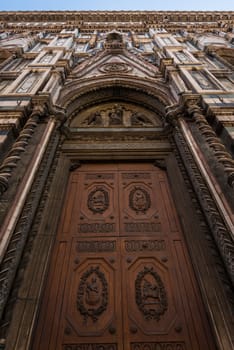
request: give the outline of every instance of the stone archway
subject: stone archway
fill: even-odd
[[[65,350],[86,349],[140,349],[169,348],[182,350],[203,348],[215,349],[204,308],[173,202],[165,170],[159,169],[165,166],[165,160],[173,150],[164,128],[165,106],[162,98],[155,98],[134,88],[114,86],[101,88],[91,92],[75,93],[66,106],[70,116],[62,128],[65,137],[61,146],[61,153],[72,162],[72,173],[69,178],[66,198],[54,248],[42,306],[40,312],[33,349],[61,348]]]

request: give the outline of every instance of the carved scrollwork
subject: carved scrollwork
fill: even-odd
[[[150,208],[151,204],[150,194],[143,188],[139,186],[135,186],[130,192],[129,197],[129,207],[136,212],[136,214],[142,213],[146,213],[146,211]]]
[[[89,193],[88,198],[88,207],[94,214],[98,213],[101,214],[106,211],[106,210],[109,206],[109,195],[107,191],[101,186],[99,186]]]
[[[92,265],[86,272],[85,271],[81,277],[77,295],[77,308],[83,317],[85,322],[87,321],[90,316],[93,322],[97,321],[99,316],[107,309],[108,303],[108,285],[104,273],[100,271],[98,266],[94,267]]]
[[[139,309],[143,313],[145,320],[154,320],[159,321],[161,316],[165,313],[168,307],[167,295],[165,288],[161,279],[157,272],[151,267],[146,267],[145,265],[144,270],[139,272],[135,281],[135,297],[136,303]]]

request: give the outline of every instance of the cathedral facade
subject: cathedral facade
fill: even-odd
[[[234,94],[234,12],[80,12],[0,12],[0,258],[0,349],[12,350],[234,350]]]

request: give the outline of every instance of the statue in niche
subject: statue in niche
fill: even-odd
[[[24,80],[20,86],[16,91],[18,93],[28,93],[32,88],[32,87],[36,81],[37,79],[37,77],[35,73],[30,73]]]
[[[96,112],[92,114],[88,117],[87,117],[83,123],[85,125],[103,125],[103,122],[102,117],[99,111],[96,111]]]
[[[123,124],[123,109],[121,105],[115,104],[111,111],[110,111],[108,115],[109,115],[109,124],[112,125],[119,125]]]
[[[134,112],[133,114],[132,112],[131,119],[131,124],[134,125],[144,126],[147,125],[152,125],[152,122],[143,114],[139,112]]]

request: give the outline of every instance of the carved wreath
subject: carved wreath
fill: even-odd
[[[168,308],[168,304],[166,291],[162,281],[159,275],[154,271],[152,267],[149,268],[144,266],[144,270],[140,271],[137,276],[135,283],[135,297],[136,303],[139,309],[143,314],[145,319],[148,320],[155,319],[153,320],[160,321],[160,316],[164,314]],[[153,298],[158,301],[154,303],[147,302],[147,298],[149,295]],[[147,275],[152,277],[155,283],[153,286],[147,279]],[[147,282],[149,286],[147,292]],[[146,284],[146,287],[143,285]]]
[[[77,308],[83,317],[85,322],[86,322],[89,317],[91,318],[93,322],[97,321],[99,316],[107,309],[108,303],[108,286],[104,273],[100,271],[98,266],[94,267],[93,266],[85,272],[83,274],[81,277],[77,295]],[[89,303],[87,307],[85,301],[85,293],[87,286],[88,280],[93,274],[97,276],[102,287],[101,293],[101,298],[100,302],[96,303],[92,307]],[[95,308],[94,306],[99,305]]]
[[[93,191],[89,193],[88,198],[88,208],[94,213],[98,213],[102,214],[109,206],[109,196],[108,192],[103,188],[104,187],[98,186]]]
[[[151,205],[151,201],[149,193],[143,188],[139,186],[135,186],[130,192],[129,197],[129,207],[134,210],[137,214],[140,212],[144,213],[149,209]]]

